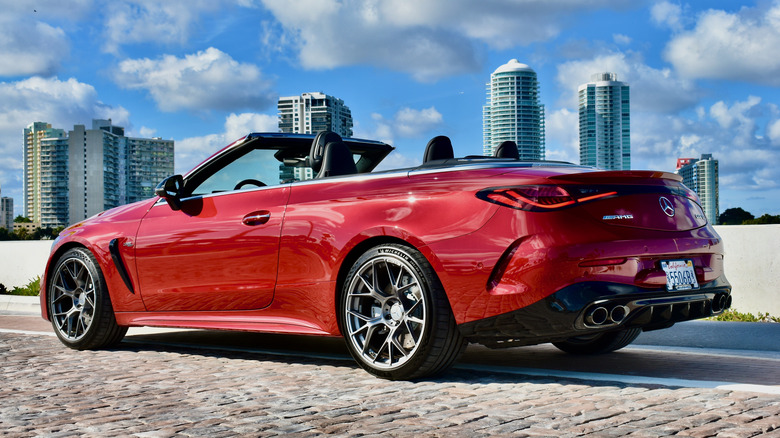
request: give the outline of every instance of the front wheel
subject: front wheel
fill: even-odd
[[[377,376],[394,380],[418,378],[433,375],[451,366],[463,352],[467,344],[457,327],[441,283],[427,260],[418,251],[402,245],[387,244],[375,247],[363,254],[354,264],[347,275],[341,296],[339,314],[341,328],[351,354],[362,368]]]
[[[570,338],[564,341],[553,343],[556,347],[565,352],[575,354],[600,354],[612,352],[622,348],[628,345],[636,339],[641,333],[641,329],[637,328],[633,328],[593,335],[576,337]]]
[[[120,342],[127,331],[127,327],[121,327],[117,325],[107,288],[101,271],[93,256],[87,249],[75,248],[68,251],[58,260],[51,279],[47,297],[51,321],[54,331],[63,344],[71,348],[82,350],[110,347]]]

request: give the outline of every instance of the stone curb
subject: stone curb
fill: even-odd
[[[0,312],[10,312],[36,315],[40,315],[40,298],[36,296],[0,295]]]

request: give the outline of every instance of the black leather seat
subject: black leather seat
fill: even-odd
[[[341,142],[342,138],[334,132],[325,130],[326,131],[320,131],[316,136],[312,144],[306,163],[316,175],[320,172],[326,147],[327,144],[333,142]]]
[[[355,174],[358,172],[353,158],[353,154],[345,143],[341,141],[328,142],[325,147],[321,163],[321,167],[316,177],[317,178]]]
[[[430,140],[427,145],[424,156],[423,163],[426,163],[430,161],[450,159],[454,158],[453,148],[450,139],[446,136],[437,136]]]
[[[503,142],[498,146],[494,152],[494,157],[499,158],[519,159],[519,152],[516,143],[513,141],[509,140]]]

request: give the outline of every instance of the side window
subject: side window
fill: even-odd
[[[274,156],[276,150],[262,149],[253,149],[234,160],[212,174],[191,190],[193,195],[202,195],[242,189],[252,189],[257,187],[278,185],[284,177],[283,166]]]

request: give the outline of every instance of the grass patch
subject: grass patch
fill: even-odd
[[[718,316],[707,318],[709,320],[720,321],[743,322],[769,322],[780,323],[780,318],[772,316],[767,313],[760,313],[756,316],[751,313],[743,313],[733,309],[728,309]]]
[[[0,295],[8,295],[31,296],[38,296],[40,292],[40,276],[33,279],[26,285],[19,287],[15,287],[9,291],[6,286],[0,283]]]

